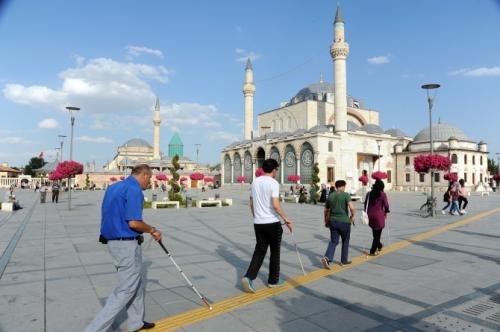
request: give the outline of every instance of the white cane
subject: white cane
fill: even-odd
[[[290,231],[291,236],[293,244],[294,244],[297,255],[302,271],[305,276],[306,274],[306,273],[304,269],[303,264],[301,260],[300,253],[299,255],[297,244],[294,237],[293,232],[294,231]]]

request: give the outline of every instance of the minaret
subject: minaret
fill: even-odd
[[[337,8],[334,24],[334,40],[332,46],[331,44],[330,52],[334,65],[334,87],[335,91],[334,106],[334,116],[335,132],[347,132],[347,95],[346,72],[346,59],[349,53],[349,45],[345,42],[344,31],[344,21],[340,11],[340,7]]]
[[[160,104],[159,99],[157,96],[155,106],[153,122],[154,126],[154,143],[153,158],[156,159],[160,159],[160,126],[161,122],[160,109]]]
[[[244,139],[247,140],[252,139],[253,133],[253,97],[255,93],[256,88],[253,79],[253,71],[252,64],[250,58],[248,58],[245,70],[245,82],[243,86],[243,92],[245,101],[244,118]]]

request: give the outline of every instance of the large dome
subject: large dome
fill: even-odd
[[[394,137],[405,137],[409,136],[407,135],[400,129],[396,128],[391,128],[393,129],[386,130],[385,133],[386,134],[390,135]]]
[[[135,147],[145,147],[152,148],[152,147],[148,142],[143,139],[137,138],[133,138],[124,143],[122,146],[123,147],[127,146],[128,148]]]
[[[432,132],[433,140],[438,141],[448,141],[449,137],[454,137],[458,140],[465,141],[472,141],[462,130],[456,127],[449,124],[439,123],[437,124],[433,124],[432,128]],[[430,135],[429,126],[419,132],[414,138],[413,142],[428,142],[430,139]]]
[[[292,98],[292,102],[299,102],[307,100],[327,100],[330,95],[333,99],[334,91],[334,85],[321,80],[320,82],[314,83],[302,89]]]
[[[373,134],[383,134],[384,132],[384,131],[380,126],[373,124],[366,124],[361,127],[360,130],[365,131],[368,133]]]

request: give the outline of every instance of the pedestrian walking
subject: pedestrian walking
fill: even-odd
[[[450,214],[455,215],[460,215],[458,203],[459,193],[460,195],[459,183],[456,181],[454,181],[451,187],[450,193],[451,195],[451,200],[452,202],[450,210]]]
[[[45,203],[46,201],[46,197],[48,189],[48,187],[45,182],[42,182],[42,183],[39,189],[40,197],[40,203]]]
[[[452,183],[450,183],[446,191],[443,196],[443,201],[447,204],[441,209],[442,214],[446,214],[447,213],[446,211],[450,206],[452,202],[451,199],[451,195]]]
[[[268,288],[279,287],[284,285],[284,280],[279,277],[280,271],[280,249],[283,230],[280,218],[292,233],[293,227],[293,222],[285,216],[284,212],[281,207],[279,199],[279,183],[274,179],[279,166],[276,160],[272,159],[268,159],[263,162],[263,167],[264,175],[256,178],[251,185],[250,207],[253,218],[256,241],[256,245],[251,262],[245,275],[242,279],[242,284],[245,291],[251,293],[257,292],[253,285],[253,281],[257,276],[266,254],[268,247],[270,247],[270,259],[268,281]]]
[[[372,256],[378,255],[381,250],[382,252],[383,245],[381,242],[381,238],[382,232],[385,227],[385,223],[387,218],[387,214],[390,212],[389,205],[386,193],[384,191],[384,182],[380,180],[376,180],[370,192],[366,196],[364,206],[365,211],[367,211],[369,221],[369,225],[372,230],[373,238],[372,245],[369,254]]]
[[[309,193],[309,203],[312,204],[317,205],[318,199],[317,194],[318,194],[314,186],[311,185]]]
[[[459,188],[458,206],[458,210],[460,214],[465,214],[467,213],[466,208],[468,205],[468,200],[467,195],[468,197],[468,192],[466,188],[465,187],[465,183],[464,179],[460,179],[459,182],[460,187]]]
[[[348,259],[348,255],[351,225],[355,225],[355,210],[351,200],[351,196],[345,192],[346,188],[346,182],[343,180],[339,180],[335,182],[336,191],[330,194],[325,204],[324,215],[324,225],[330,229],[330,240],[325,254],[321,261],[323,265],[326,269],[330,269],[330,265],[333,260],[336,247],[339,242],[339,238],[342,238],[341,260],[340,259],[341,265],[352,264]]]
[[[105,194],[102,204],[102,215],[100,233],[100,242],[106,244],[111,255],[118,275],[118,284],[108,298],[105,305],[86,329],[85,332],[107,331],[110,327],[119,313],[126,307],[128,319],[128,331],[134,331],[153,328],[156,324],[144,322],[144,285],[142,267],[142,253],[140,245],[143,241],[142,233],[148,233],[157,241],[161,240],[162,233],[143,221],[142,213],[144,198],[143,192],[150,183],[152,172],[149,166],[145,164],[139,164],[134,167],[130,177],[109,187]]]
[[[321,203],[325,203],[326,201],[327,195],[327,191],[326,186],[327,185],[323,184],[321,186],[321,192],[319,202]]]
[[[52,203],[58,203],[59,194],[60,188],[60,186],[57,180],[55,180],[52,185],[52,189],[51,187],[52,193]]]

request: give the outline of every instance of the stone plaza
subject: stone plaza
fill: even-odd
[[[388,192],[391,211],[382,239],[386,247],[380,256],[367,258],[363,253],[371,243],[371,230],[358,220],[351,234],[350,257],[354,264],[342,267],[336,264],[331,271],[323,270],[319,260],[327,246],[329,232],[323,225],[323,206],[284,203],[284,210],[296,225],[294,235],[307,275],[303,276],[290,234],[283,233],[281,260],[281,275],[288,281],[282,289],[266,289],[268,257],[256,281],[257,294],[242,293],[240,279],[249,265],[255,242],[248,201],[248,187],[243,185],[202,192],[191,191],[192,196],[209,197],[219,193],[221,198],[233,198],[233,206],[220,207],[144,210],[145,219],[163,232],[165,245],[195,285],[212,303],[214,310],[208,311],[188,286],[160,247],[147,236],[143,248],[146,277],[146,320],[158,322],[155,331],[489,331],[500,331],[500,296],[498,240],[500,236],[500,195],[471,195],[468,215],[458,217],[440,214],[433,218],[423,218],[418,208],[425,200],[425,196],[412,192]],[[98,242],[101,203],[104,191],[80,191],[73,193],[73,209],[68,212],[65,193],[58,204],[40,204],[38,193],[17,189],[16,194],[24,208],[16,212],[0,212],[0,331],[82,331],[103,305],[116,283],[116,274],[106,247]],[[113,327],[117,331],[125,331],[124,314]],[[359,217],[361,203],[355,202]],[[152,193],[148,190],[144,195],[150,198]]]

